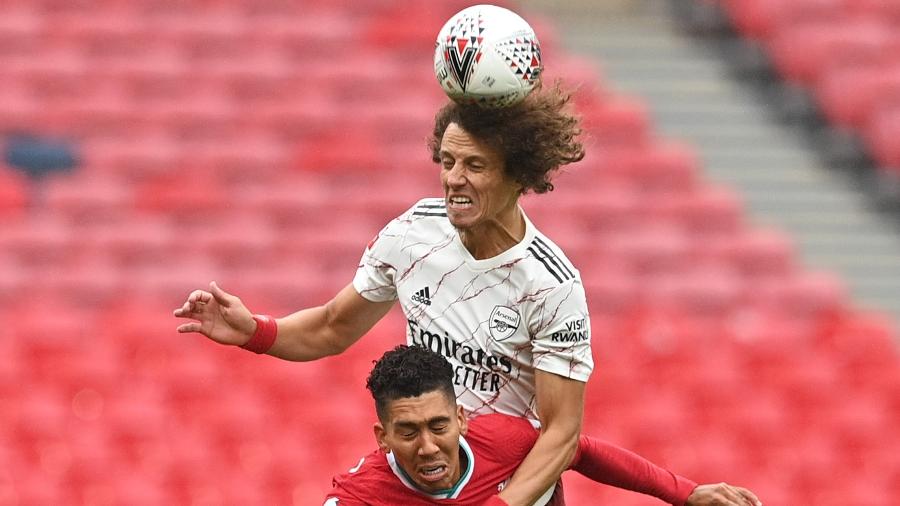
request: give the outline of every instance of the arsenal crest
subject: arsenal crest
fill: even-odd
[[[520,320],[520,314],[514,309],[509,307],[497,305],[493,310],[489,319],[489,327],[490,333],[495,341],[502,341],[512,336],[519,326]]]

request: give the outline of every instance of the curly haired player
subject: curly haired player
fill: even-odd
[[[430,146],[433,160],[439,164],[443,197],[423,199],[385,226],[365,250],[353,281],[324,305],[301,310],[280,319],[252,314],[239,299],[212,283],[209,290],[194,290],[174,316],[196,320],[179,326],[178,332],[199,332],[217,342],[296,361],[308,361],[343,352],[366,333],[398,300],[407,319],[407,344],[426,347],[444,356],[451,363],[457,402],[469,418],[495,413],[523,418],[539,429],[537,438],[496,500],[514,506],[530,505],[552,489],[576,456],[583,414],[585,384],[593,368],[587,302],[579,273],[556,244],[531,223],[518,201],[527,192],[543,193],[553,189],[552,176],[562,166],[584,158],[578,121],[568,110],[569,96],[557,88],[536,90],[514,107],[490,110],[449,102],[436,115]]]

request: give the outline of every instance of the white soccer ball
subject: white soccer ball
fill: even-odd
[[[531,26],[517,14],[507,9],[491,5],[475,5],[459,12],[448,20],[438,34],[434,57],[435,74],[442,88],[451,99],[461,103],[474,103],[486,107],[507,107],[524,99],[540,80],[542,65],[540,44]]]

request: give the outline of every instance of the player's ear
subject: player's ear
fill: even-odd
[[[373,430],[376,442],[381,450],[386,453],[389,453],[390,450],[387,444],[386,440],[387,432],[380,421],[373,424]]]
[[[466,435],[468,428],[468,421],[462,406],[457,406],[457,415],[460,435]]]

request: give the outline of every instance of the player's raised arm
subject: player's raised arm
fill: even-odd
[[[264,315],[254,315],[239,298],[224,291],[213,282],[208,291],[198,290],[191,293],[183,306],[173,311],[176,317],[194,320],[181,325],[176,329],[181,333],[198,332],[220,344],[240,346],[258,353],[266,353],[283,359],[295,361],[309,361],[340,353],[346,349],[363,335],[388,312],[393,302],[372,302],[359,295],[352,285],[348,285],[326,304],[301,310],[278,320]]]
[[[585,383],[540,370],[535,370],[535,378],[538,412],[541,423],[541,431],[534,446],[513,476],[509,484],[498,497],[511,506],[525,506],[533,504],[541,495],[555,484],[564,470],[568,468],[578,448],[583,413]],[[498,501],[492,504],[503,504]]]

